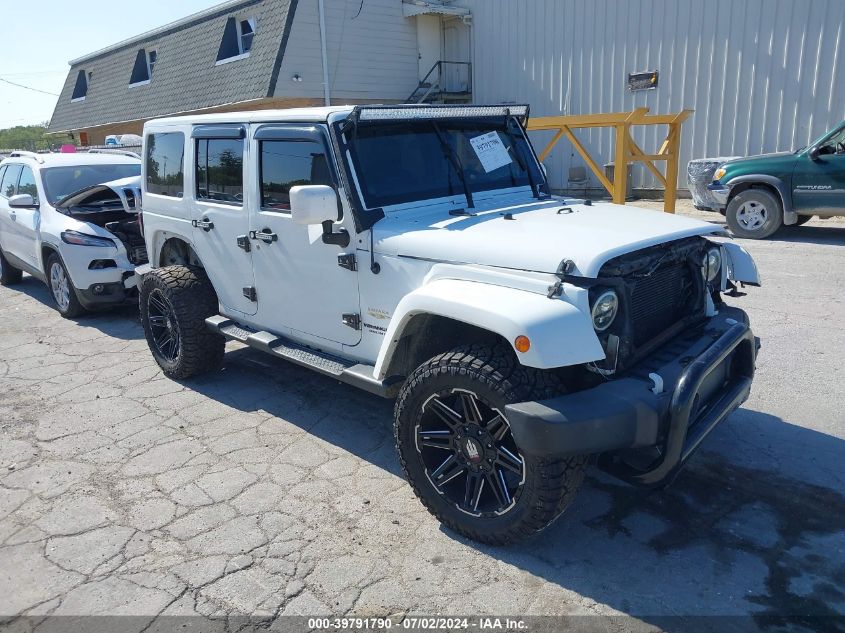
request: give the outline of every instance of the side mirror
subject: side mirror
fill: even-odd
[[[35,202],[31,194],[17,194],[9,198],[8,201],[9,206],[13,208],[23,208],[34,209],[39,207]]]
[[[333,232],[333,224],[337,217],[338,200],[336,192],[332,187],[325,185],[302,185],[292,187],[289,191],[292,220],[298,224],[307,225],[322,224],[323,233],[322,240],[325,244],[333,244],[344,248],[350,244],[349,232],[342,228],[337,232]]]
[[[815,161],[819,160],[820,153],[818,148],[819,147],[815,146],[811,148],[810,148],[808,152],[808,155],[811,160]]]
[[[292,187],[289,192],[291,212],[293,221],[299,224],[308,225],[321,224],[326,221],[332,221],[336,218],[337,198],[334,189],[326,185],[301,185]]]

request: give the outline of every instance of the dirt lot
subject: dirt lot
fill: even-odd
[[[632,614],[644,622],[660,623],[660,616],[755,615],[736,622],[769,626],[765,615],[798,615],[805,630],[821,630],[844,623],[810,617],[845,613],[845,373],[842,368],[845,223],[815,221],[804,227],[783,231],[770,241],[745,243],[757,260],[766,285],[735,301],[747,309],[763,344],[753,396],[710,439],[670,490],[641,492],[594,472],[568,514],[536,540],[511,548],[482,547],[441,529],[414,498],[399,470],[391,435],[392,404],[247,349],[230,346],[223,372],[182,384],[163,378],[149,354],[133,308],[65,322],[51,307],[46,289],[32,278],[0,293],[0,614],[136,614],[333,614],[354,613]],[[12,624],[23,631],[39,622],[32,617]]]

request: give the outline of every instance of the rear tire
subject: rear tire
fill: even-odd
[[[47,258],[46,277],[46,282],[56,305],[58,311],[63,318],[73,319],[87,312],[79,301],[71,279],[59,255],[54,252]]]
[[[476,344],[460,347],[430,359],[411,374],[401,389],[395,412],[395,437],[402,467],[417,496],[431,513],[452,530],[476,541],[499,545],[515,542],[530,536],[548,526],[569,506],[583,480],[586,456],[558,459],[543,459],[519,453],[503,413],[505,404],[551,396],[559,386],[551,374],[520,366],[509,346]]]
[[[726,217],[729,228],[738,237],[749,239],[764,239],[772,235],[781,227],[783,220],[781,203],[775,195],[764,189],[748,189],[737,194],[729,203],[726,210]]]
[[[218,298],[204,270],[182,266],[170,266],[153,270],[142,279],[139,301],[140,316],[146,339],[153,355],[165,375],[175,379],[183,379],[218,369],[222,363],[225,350],[225,338],[209,330],[205,323],[205,319],[218,313]]]
[[[10,264],[1,250],[0,251],[0,285],[5,286],[13,285],[21,282],[22,278],[22,271],[14,267]]]

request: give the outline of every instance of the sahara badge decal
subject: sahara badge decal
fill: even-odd
[[[372,318],[383,321],[389,321],[390,315],[387,311],[374,308],[367,308],[367,315]],[[369,331],[384,336],[387,328],[384,326],[372,324],[365,321],[363,326]]]

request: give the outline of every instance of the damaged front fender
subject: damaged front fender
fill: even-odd
[[[722,244],[725,254],[727,274],[727,278],[735,282],[756,286],[761,285],[760,275],[756,264],[748,251],[738,244],[727,242]]]

